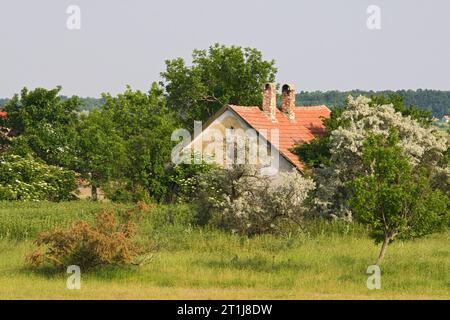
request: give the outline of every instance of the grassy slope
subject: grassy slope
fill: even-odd
[[[82,274],[82,290],[67,290],[65,284],[67,275],[44,272],[31,272],[24,263],[24,255],[32,249],[32,240],[16,237],[16,233],[9,232],[8,240],[4,236],[6,228],[0,229],[0,235],[5,238],[0,241],[0,298],[13,299],[18,298],[41,299],[69,298],[82,299],[127,299],[131,298],[150,299],[245,298],[249,299],[282,298],[340,299],[351,298],[395,298],[427,298],[450,299],[450,241],[448,234],[438,235],[415,241],[394,243],[389,249],[382,271],[382,290],[369,291],[366,286],[366,267],[372,263],[379,250],[369,239],[356,234],[283,237],[265,236],[247,239],[214,231],[196,230],[186,226],[161,224],[157,218],[149,217],[141,222],[140,242],[152,241],[158,245],[153,261],[148,265],[123,269],[109,268]],[[10,219],[19,213],[35,227],[30,229],[36,232],[48,227],[44,222],[53,217],[49,225],[66,224],[65,219],[54,218],[76,213],[89,218],[92,211],[99,205],[84,203],[34,205],[34,209],[28,204],[5,204],[0,204],[0,225],[4,225],[4,218]],[[40,206],[46,210],[38,210]]]

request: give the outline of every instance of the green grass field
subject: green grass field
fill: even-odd
[[[450,299],[450,234],[441,234],[407,242],[394,242],[388,251],[382,270],[382,288],[378,290],[368,290],[366,284],[367,278],[366,269],[376,258],[379,249],[365,234],[362,228],[341,225],[327,226],[312,226],[304,233],[287,236],[260,236],[249,239],[212,230],[192,228],[185,218],[187,207],[176,208],[181,214],[175,215],[169,207],[154,210],[140,222],[138,240],[142,243],[152,243],[154,248],[154,260],[143,266],[122,268],[110,267],[82,273],[81,290],[70,290],[66,288],[66,280],[69,275],[47,269],[33,270],[26,265],[24,256],[33,249],[33,238],[38,232],[58,226],[66,226],[71,221],[81,218],[91,220],[99,207],[112,205],[85,202],[59,203],[0,203],[0,299],[7,299]]]

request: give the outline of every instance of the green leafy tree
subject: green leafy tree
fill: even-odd
[[[102,111],[112,119],[116,132],[124,141],[127,158],[126,164],[123,170],[123,177],[126,183],[126,187],[129,191],[144,190],[150,197],[157,201],[162,201],[166,199],[169,188],[169,184],[167,172],[171,165],[171,152],[174,144],[171,140],[171,135],[176,126],[173,114],[168,111],[162,89],[154,82],[148,93],[134,91],[129,88],[123,93],[114,97],[108,94],[104,94],[105,104]]]
[[[191,125],[193,120],[205,121],[224,105],[229,104],[261,106],[261,89],[265,83],[274,81],[276,72],[275,62],[263,60],[262,53],[256,49],[233,46],[227,47],[223,45],[215,44],[207,50],[194,50],[192,56],[192,65],[188,67],[182,58],[166,61],[166,71],[161,73],[168,98],[168,107],[175,111],[182,124]]]
[[[97,190],[101,185],[118,178],[121,174],[126,158],[124,139],[118,133],[112,120],[107,113],[103,113],[95,109],[86,116],[82,116],[78,130],[77,171],[81,174],[83,178],[89,180],[91,187],[91,199],[97,201]]]
[[[372,236],[377,243],[383,242],[376,264],[382,264],[388,246],[395,238],[400,237],[404,239],[417,238],[439,230],[446,225],[450,216],[448,208],[449,198],[439,190],[434,190],[431,185],[428,169],[420,166],[413,168],[399,144],[399,139],[396,132],[392,131],[388,138],[381,135],[369,137],[364,144],[363,151],[363,163],[364,173],[357,176],[353,181],[349,182],[350,195],[349,200],[350,207],[353,211],[356,219],[370,227]]]
[[[8,114],[6,125],[17,138],[11,140],[12,152],[22,155],[31,154],[43,160],[48,164],[66,167],[70,168],[73,164],[74,158],[74,147],[76,139],[76,132],[75,127],[78,120],[77,111],[80,103],[78,97],[73,97],[69,99],[62,99],[59,95],[61,87],[50,90],[40,88],[30,91],[26,88],[22,90],[20,96],[16,95],[6,103],[5,108]]]

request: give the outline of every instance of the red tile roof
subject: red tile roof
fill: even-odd
[[[6,120],[7,116],[7,112],[0,111],[0,118],[5,118]]]
[[[252,127],[258,131],[263,130],[279,129],[279,151],[283,156],[300,170],[304,167],[297,155],[293,154],[290,150],[295,145],[299,143],[311,141],[316,136],[324,134],[325,130],[321,119],[330,117],[330,110],[325,106],[295,107],[295,120],[291,121],[286,115],[277,109],[275,114],[276,122],[271,121],[269,117],[258,107],[251,107],[230,105],[229,107],[236,113],[246,122]],[[266,139],[271,142],[270,134]]]

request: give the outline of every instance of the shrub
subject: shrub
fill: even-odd
[[[195,196],[197,191],[200,186],[201,181],[200,177],[207,174],[212,170],[217,167],[215,164],[211,164],[204,160],[202,155],[196,153],[190,156],[189,161],[172,166],[169,170],[169,174],[168,176],[170,192],[166,200],[169,203],[189,203]]]
[[[123,179],[121,180],[111,181],[107,183],[101,185],[102,189],[105,194],[106,198],[116,203],[136,203],[143,202],[149,204],[155,202],[148,191],[142,186],[138,184],[134,184],[129,181]]]
[[[90,268],[103,265],[123,265],[132,263],[139,253],[139,249],[132,241],[135,234],[135,224],[129,219],[123,223],[118,223],[113,211],[103,210],[97,214],[96,220],[94,226],[85,221],[74,222],[68,230],[57,229],[39,234],[35,243],[39,248],[28,256],[28,260],[33,266],[38,266],[47,261],[58,267],[65,267],[69,265],[77,265],[84,269]]]
[[[74,171],[65,170],[59,167],[47,165],[30,157],[22,157],[15,155],[5,155],[0,158],[0,200],[20,200],[35,201],[42,200],[57,201],[70,200],[75,197],[73,193],[76,188],[76,179]]]
[[[296,171],[282,174],[277,178],[273,179],[267,176],[262,176],[256,166],[246,165],[237,165],[229,169],[218,169],[205,176],[202,191],[199,198],[201,218],[204,222],[209,222],[226,230],[244,235],[252,235],[272,232],[280,229],[285,221],[301,223],[305,212],[303,204],[307,197],[310,190],[314,189],[314,184],[311,179],[305,178]]]

